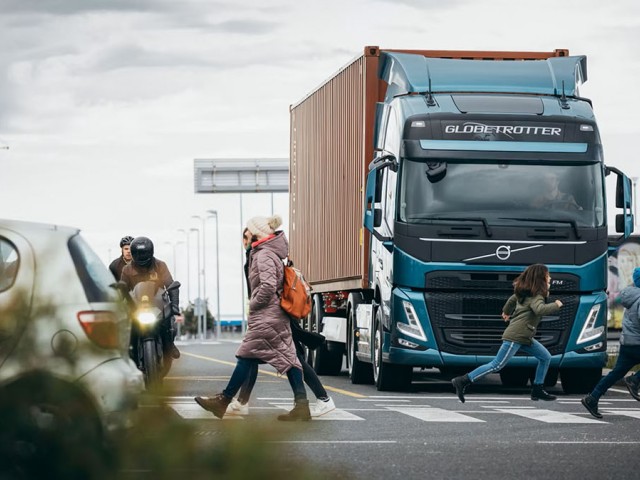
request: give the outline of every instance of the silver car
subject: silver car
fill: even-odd
[[[114,283],[113,276],[75,228],[15,221],[0,220],[0,424],[0,453],[17,461],[24,456],[25,462],[45,449],[53,448],[50,444],[59,435],[80,445],[88,445],[128,426],[143,388],[142,374],[130,359],[128,353],[131,321],[117,291],[109,285]]]

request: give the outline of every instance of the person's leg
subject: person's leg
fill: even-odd
[[[302,371],[296,368],[290,368],[287,372],[287,376],[294,395],[294,408],[286,414],[280,415],[278,416],[278,420],[285,421],[293,421],[298,420],[307,421],[311,419],[309,404],[304,385]]]
[[[534,384],[542,385],[548,371],[551,359],[551,355],[547,349],[539,342],[533,338],[532,345],[522,345],[521,350],[537,358],[538,362],[534,379]]]
[[[198,396],[193,399],[203,408],[211,412],[218,418],[223,418],[224,415],[232,399],[250,375],[253,364],[258,364],[256,359],[238,358],[236,366],[228,383],[223,392],[218,394],[213,397],[207,398]]]
[[[533,338],[531,345],[523,345],[521,349],[528,354],[534,356],[538,361],[536,372],[532,387],[531,395],[531,399],[535,401],[539,400],[548,401],[554,401],[557,397],[548,393],[544,388],[544,380],[548,370],[551,359],[551,355],[547,349],[539,342]]]
[[[616,363],[612,370],[604,377],[600,381],[594,388],[590,395],[594,399],[597,401],[608,389],[625,376],[628,371],[636,364],[633,354],[629,352],[629,347],[621,345]]]
[[[475,369],[468,374],[462,376],[456,377],[452,379],[452,384],[460,401],[463,403],[465,402],[464,394],[466,389],[470,384],[488,374],[494,372],[501,370],[512,356],[517,352],[521,345],[517,343],[508,341],[503,341],[502,345],[499,350],[495,358],[490,362]]]
[[[596,419],[604,418],[598,409],[598,403],[601,396],[612,386],[618,381],[623,378],[626,373],[637,363],[632,350],[628,347],[621,345],[616,363],[611,371],[606,376],[601,379],[590,394],[581,399],[582,404]]]
[[[258,373],[258,363],[254,362],[251,366],[248,378],[246,379],[241,388],[238,397],[239,402],[244,405],[248,403],[253,389],[257,379]]]
[[[324,400],[328,400],[328,395],[325,389],[317,375],[315,371],[308,363],[305,359],[303,355],[298,352],[298,358],[302,366],[303,375],[304,381],[314,394],[317,399]]]
[[[518,343],[509,341],[503,341],[502,345],[499,350],[495,358],[490,362],[477,368],[468,374],[469,379],[472,383],[489,374],[500,371],[517,352],[521,347],[522,345]]]

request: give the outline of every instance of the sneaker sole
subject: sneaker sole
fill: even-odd
[[[311,416],[313,418],[317,418],[327,414],[331,412],[336,410],[335,406],[334,408],[325,411],[321,413],[317,414],[312,413]]]

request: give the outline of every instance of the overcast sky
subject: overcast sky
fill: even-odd
[[[220,220],[220,288],[222,316],[241,313],[240,216],[238,195],[195,195],[192,166],[194,158],[286,158],[289,154],[289,107],[363,50],[364,45],[409,49],[550,50],[567,47],[571,54],[587,54],[589,78],[580,93],[592,99],[602,135],[607,163],[623,169],[630,176],[640,176],[637,141],[640,136],[640,91],[639,86],[640,2],[633,0],[603,2],[599,0],[564,1],[354,0],[307,2],[302,0],[224,1],[187,0],[0,0],[0,217],[78,226],[105,263],[117,255],[119,238],[124,235],[147,235],[155,241],[157,255],[173,265],[173,249],[165,243],[185,240],[176,230],[202,226],[193,216],[217,208]],[[207,295],[215,300],[215,222],[206,222]],[[242,218],[272,213],[269,195],[244,195]],[[177,268],[174,276],[186,283],[186,246],[176,245]],[[274,195],[275,212],[282,214],[288,227],[288,197],[284,194]],[[195,260],[190,285],[191,297],[195,297]],[[192,249],[196,243],[195,232],[191,237]]]

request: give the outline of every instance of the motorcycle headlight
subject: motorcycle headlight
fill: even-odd
[[[154,324],[157,320],[157,318],[159,311],[158,309],[150,309],[146,310],[141,310],[136,313],[136,318],[138,322],[142,325],[149,325]]]

